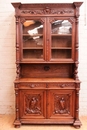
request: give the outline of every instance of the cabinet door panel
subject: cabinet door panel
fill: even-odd
[[[51,18],[49,19],[51,31],[50,29],[50,34],[51,38],[50,41],[50,60],[53,61],[69,61],[74,60],[74,56],[73,58],[74,54],[74,22],[75,22],[73,18],[73,20],[68,18],[64,18],[66,19],[59,17],[61,18],[54,17],[56,18]]]
[[[20,117],[23,118],[31,118],[29,119],[36,118],[45,118],[46,114],[46,109],[45,111],[46,106],[46,102],[45,104],[46,99],[44,98],[46,98],[46,94],[44,90],[20,90]]]
[[[75,105],[74,107],[75,99],[75,91],[73,90],[50,90],[48,93],[49,96],[48,101],[49,99],[48,103],[49,101],[48,114],[48,118],[63,118],[61,117],[68,118],[66,117],[70,118],[73,118],[74,116],[74,109]]]
[[[22,57],[21,56],[22,61],[26,61],[24,60],[33,62],[38,61],[44,61],[45,59],[45,38],[46,40],[45,35],[47,34],[44,34],[45,28],[45,18],[42,19],[40,18],[35,19],[37,18],[32,18],[30,19],[25,19],[25,21],[21,24],[22,26],[22,36],[21,40],[22,44],[21,48],[23,49],[21,49]]]

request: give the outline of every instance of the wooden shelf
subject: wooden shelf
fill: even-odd
[[[76,81],[72,78],[22,78],[18,80],[15,80],[15,82],[42,82],[40,83],[45,82],[74,82]]]
[[[39,49],[43,49],[43,47],[23,47],[23,51],[25,48],[25,50],[29,49],[28,50],[32,49],[36,49],[34,50]]]
[[[70,47],[51,47],[51,49],[73,49]]]
[[[43,36],[43,34],[32,34],[34,35],[27,34],[23,34],[23,36],[28,36],[32,37]]]
[[[60,36],[58,37],[62,36],[60,37],[65,36],[72,36],[72,34],[51,34],[51,36]]]

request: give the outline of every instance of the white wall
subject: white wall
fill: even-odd
[[[16,75],[15,60],[15,22],[14,13],[14,9],[11,4],[11,2],[21,2],[17,0],[0,0],[0,114],[13,114],[15,111],[15,103],[14,86],[13,82],[14,80]],[[80,11],[79,37],[80,41],[79,39],[79,63],[80,61],[79,68],[79,77],[82,83],[81,82],[80,100],[80,115],[87,115],[87,93],[86,95],[87,89],[87,51],[87,14],[86,15],[85,11],[87,12],[86,7],[87,9],[87,4],[86,0],[82,0],[86,3],[81,6]],[[32,0],[21,0],[22,3],[26,3],[31,2],[32,4]],[[52,2],[65,2],[65,0],[55,0]],[[33,3],[38,3],[39,4],[39,0],[33,0]],[[67,0],[67,3],[74,2],[73,0]],[[42,0],[40,3],[42,2],[42,3],[46,1],[47,0]],[[51,0],[50,0],[46,3],[51,3]],[[76,0],[78,1],[80,0]]]

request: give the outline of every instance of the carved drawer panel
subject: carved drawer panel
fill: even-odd
[[[20,87],[26,87],[31,89],[32,87],[32,89],[35,88],[35,89],[40,88],[45,88],[46,86],[46,84],[42,83],[44,84],[40,83],[20,83]]]
[[[20,114],[21,118],[26,118],[26,117],[31,119],[34,118],[45,118],[46,114],[46,110],[44,109],[46,109],[46,105],[45,100],[44,100],[46,96],[46,92],[42,90],[21,90],[20,93],[20,103],[21,101],[20,108]]]
[[[50,83],[52,84],[47,84],[47,87],[50,88],[57,88],[62,89],[60,88],[65,89],[74,89],[75,87],[75,83]]]
[[[48,93],[49,97],[48,100],[49,104],[48,111],[48,118],[56,118],[61,117],[61,118],[65,116],[66,114],[66,118],[70,117],[68,118],[74,118],[74,111],[75,107],[74,109],[75,97],[75,91],[73,90],[50,90]]]

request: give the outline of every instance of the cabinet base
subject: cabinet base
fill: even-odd
[[[72,125],[77,129],[79,129],[80,128],[82,124],[81,124],[80,120],[76,120],[75,123],[73,119],[69,120],[66,119],[66,121],[60,120],[59,122],[56,118],[55,122],[52,118],[51,120],[49,119],[44,119],[38,120],[37,118],[37,121],[33,119],[28,120],[30,119],[21,119],[19,120],[15,120],[14,123],[15,128],[21,128],[19,127],[23,124],[32,125],[32,124],[36,124],[40,125],[38,124],[43,125],[43,124],[46,125],[50,125],[48,124],[55,125]],[[74,122],[74,123],[73,124],[73,122]]]
[[[20,128],[21,124],[20,120],[15,120],[14,123],[15,128]]]
[[[80,128],[82,124],[81,124],[80,120],[76,120],[73,125],[75,128],[79,129]]]

